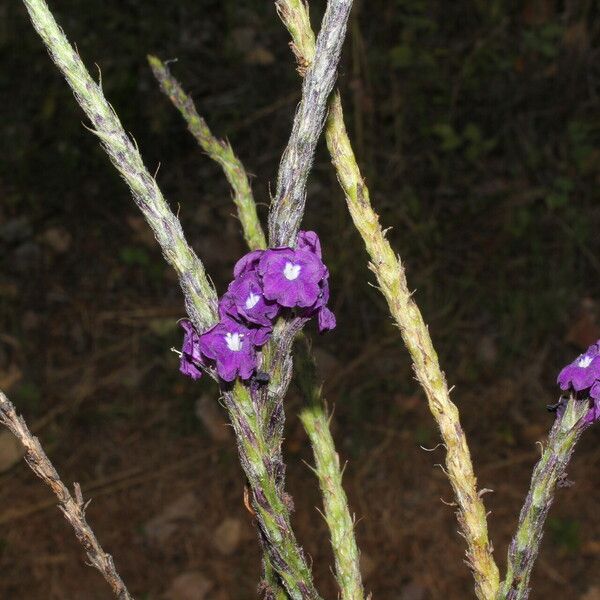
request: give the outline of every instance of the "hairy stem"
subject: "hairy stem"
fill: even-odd
[[[214,137],[204,119],[199,115],[191,97],[185,94],[181,85],[171,74],[165,64],[157,58],[149,56],[149,62],[155,76],[159,82],[163,91],[178,110],[187,124],[188,128],[199,144],[207,153],[209,157],[221,165],[234,192],[234,200],[246,242],[251,250],[266,248],[266,239],[257,214],[256,206],[247,175],[242,163],[235,155],[230,145],[220,141]],[[267,544],[268,536],[264,533],[260,533],[264,552],[264,581],[262,585],[265,600],[284,600],[288,597],[277,571],[271,562]],[[256,426],[267,428],[269,425],[259,420]],[[235,430],[244,431],[244,427],[239,427]],[[229,413],[233,423],[232,413],[229,409]],[[273,456],[268,459],[273,463]],[[247,458],[244,463],[249,466]],[[283,473],[279,473],[281,481]],[[257,496],[253,493],[253,500]]]
[[[428,328],[408,286],[402,262],[392,249],[370,203],[369,192],[362,178],[345,129],[340,97],[336,94],[330,106],[327,131],[327,142],[352,219],[364,242],[371,261],[369,266],[375,275],[381,292],[385,298],[392,316],[399,328],[404,342],[412,358],[416,376],[426,395],[430,409],[439,427],[446,449],[445,466],[459,509],[457,514],[460,526],[468,545],[467,558],[475,578],[477,596],[482,600],[489,600],[495,597],[499,582],[498,570],[492,555],[493,550],[488,535],[485,507],[477,491],[476,481],[466,437],[460,423],[458,407],[451,401],[446,380],[439,363]]]
[[[340,57],[349,15],[352,5],[352,0],[329,0],[320,31],[316,41],[316,50],[303,82],[302,98],[295,116],[291,135],[282,157],[278,175],[276,194],[272,202],[269,220],[270,246],[294,246],[299,226],[303,216],[306,197],[306,184],[313,160],[317,142],[324,125],[328,98],[333,88],[337,75],[337,67]],[[282,4],[278,3],[280,12]]]
[[[400,328],[403,339],[411,355],[417,377],[426,394],[430,409],[440,429],[446,448],[446,469],[459,507],[458,520],[468,545],[467,557],[474,574],[477,595],[480,600],[490,600],[495,598],[499,583],[499,573],[492,554],[493,549],[488,537],[485,508],[476,488],[476,481],[465,435],[460,424],[458,409],[450,399],[447,384],[426,325],[409,289],[401,259],[395,255],[380,225],[378,216],[371,207],[369,192],[360,172],[345,126],[340,97],[337,91],[330,100],[325,132],[327,143],[353,221],[364,241],[371,260],[371,266],[394,319]],[[304,48],[299,64],[311,63],[313,51],[308,32],[298,32],[309,25],[307,4],[298,0],[278,0],[279,13],[292,36],[295,49]]]
[[[221,166],[234,193],[233,198],[246,242],[251,250],[266,248],[266,240],[257,213],[256,205],[246,171],[241,162],[235,154],[229,142],[217,139],[212,133],[203,117],[199,115],[191,98],[183,90],[180,84],[171,74],[166,64],[153,56],[148,56],[148,60],[153,72],[163,91],[180,113],[186,122],[189,130],[200,146],[208,155],[212,159]]]
[[[306,402],[300,413],[300,417],[311,443],[315,460],[315,471],[323,497],[324,516],[330,532],[335,564],[335,574],[340,590],[341,600],[364,600],[364,593],[360,568],[360,553],[355,539],[354,522],[349,509],[348,500],[342,485],[342,471],[329,425],[330,418],[326,409],[321,386],[317,384],[315,364],[308,340],[303,336],[299,336],[295,354],[297,362],[296,380]]]
[[[104,96],[101,87],[92,78],[78,55],[55,20],[44,0],[23,0],[35,29],[42,39],[55,63],[66,79],[74,94],[77,101],[92,123],[94,132],[100,139],[103,147],[130,189],[134,199],[153,231],[166,259],[176,269],[185,298],[187,310],[192,321],[199,330],[206,329],[216,321],[216,310],[217,296],[206,275],[203,265],[186,241],[179,221],[167,204],[155,180],[146,169],[136,145],[126,133],[117,115]]]
[[[563,412],[557,416],[540,459],[534,469],[529,490],[521,511],[516,532],[509,547],[506,577],[501,586],[497,599],[508,600],[527,600],[530,591],[529,583],[532,570],[539,551],[545,523],[550,508],[553,502],[557,487],[570,485],[566,479],[566,470],[578,440],[587,425],[584,418],[589,409],[588,402],[571,398],[567,402]]]
[[[267,438],[259,403],[248,388],[237,381],[232,391],[223,393],[223,398],[236,434],[241,464],[248,479],[252,492],[252,504],[257,520],[264,551],[268,559],[266,567],[267,584],[274,579],[270,575],[270,568],[274,568],[289,597],[294,600],[318,600],[319,596],[314,587],[311,574],[302,550],[296,540],[290,524],[291,501],[282,490],[284,465],[281,460],[281,451]],[[271,597],[277,597],[281,593],[277,590],[270,589]]]
[[[114,565],[112,557],[103,550],[90,526],[86,521],[85,512],[88,503],[84,502],[79,484],[74,484],[74,498],[60,478],[56,470],[41,446],[39,440],[32,434],[23,418],[18,416],[13,405],[0,390],[0,422],[7,427],[25,448],[25,461],[35,474],[39,478],[47,484],[58,499],[61,511],[74,530],[78,541],[83,547],[92,566],[98,570],[110,586],[115,596],[120,600],[133,600]]]

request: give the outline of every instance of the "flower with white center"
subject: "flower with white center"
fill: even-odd
[[[239,352],[242,348],[242,344],[243,334],[227,332],[225,336],[225,341],[229,349],[233,352]]]
[[[577,366],[581,368],[588,368],[593,361],[592,357],[587,355],[584,355],[578,359],[577,362]]]
[[[307,249],[294,249],[285,247],[266,250],[260,258],[257,269],[257,273],[262,279],[263,295],[267,300],[276,301],[280,306],[291,308],[295,307],[304,308],[311,306],[317,301],[320,293],[320,283],[327,274],[327,270],[322,261],[315,253]]]
[[[252,340],[252,332],[246,326],[225,315],[219,323],[200,336],[200,350],[207,363],[215,366],[219,377],[226,381],[232,381],[237,377],[248,380],[254,372],[257,364],[256,352],[253,343],[245,343],[246,339]]]
[[[252,324],[271,328],[273,321],[279,313],[279,307],[275,302],[266,300],[263,293],[261,280],[255,271],[248,271],[238,277],[230,284],[227,292],[220,303],[226,310],[227,314],[235,319]]]
[[[286,279],[290,281],[296,280],[300,274],[301,269],[301,265],[296,265],[290,262],[286,262],[283,272]]]
[[[248,296],[245,302],[245,309],[250,310],[255,307],[260,300],[261,296],[258,294],[256,294],[251,291]]]
[[[598,381],[600,381],[600,343],[597,343],[589,347],[587,351],[578,357],[570,364],[563,368],[558,377],[557,381],[563,390],[571,390],[576,392],[580,392],[589,389]]]

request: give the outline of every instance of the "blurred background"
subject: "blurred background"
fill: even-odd
[[[535,460],[552,420],[544,408],[559,397],[554,381],[559,368],[600,336],[600,9],[595,1],[372,0],[355,4],[339,78],[349,129],[376,208],[395,248],[401,254],[462,414],[480,486],[495,490],[486,499],[495,554],[501,568]],[[256,599],[261,565],[251,517],[243,506],[244,480],[213,382],[183,379],[171,348],[182,343],[176,320],[184,315],[179,288],[127,191],[83,122],[83,115],[33,31],[20,2],[3,1],[0,12],[0,382],[43,443],[65,481],[79,481],[91,501],[88,518],[137,599]],[[218,167],[203,155],[151,76],[145,54],[178,60],[171,67],[217,135],[228,138],[250,172],[263,219],[301,88],[287,36],[268,0],[181,0],[171,3],[136,0],[54,0],[50,5],[90,70],[101,69],[105,93],[138,143],[151,172],[159,167],[158,181],[220,291],[229,279],[234,262],[245,250],[226,181]],[[346,461],[345,482],[357,524],[366,587],[381,600],[461,599],[474,596],[452,507],[450,488],[440,468],[443,451],[425,452],[440,440],[398,334],[368,270],[362,242],[353,228],[325,149],[321,144],[310,183],[305,225],[319,231],[330,270],[338,329],[324,338],[312,333],[341,460]],[[104,580],[89,567],[48,491],[24,465],[8,434],[0,433],[0,598],[36,600],[112,598]],[[575,486],[558,492],[535,573],[533,598],[600,599],[599,427],[586,433],[568,473]],[[308,442],[296,416],[301,400],[292,388],[287,403],[286,459],[297,534],[313,561],[317,584],[327,598],[336,597],[330,554]],[[311,3],[313,24],[320,22],[325,1]]]

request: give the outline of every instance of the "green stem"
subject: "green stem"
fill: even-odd
[[[166,260],[176,269],[186,301],[186,307],[191,319],[200,331],[211,326],[216,320],[217,297],[201,262],[186,241],[179,221],[170,209],[155,180],[146,169],[137,147],[126,133],[117,115],[104,96],[101,88],[92,78],[78,55],[55,20],[44,0],[23,0],[35,29],[45,44],[53,60],[66,79],[74,93],[77,101],[93,125],[93,131],[100,138],[102,145],[113,163],[131,190],[133,197],[152,229],[160,245]]]
[[[292,600],[319,600],[319,596],[314,587],[311,573],[301,549],[296,540],[290,524],[290,508],[281,489],[282,482],[281,475],[283,466],[280,452],[265,435],[265,429],[260,409],[260,403],[247,387],[238,381],[234,385],[233,389],[224,393],[223,398],[236,434],[241,463],[252,491],[252,504],[257,520],[264,550],[268,558],[267,577],[271,566],[276,570],[283,586]]]
[[[189,130],[203,150],[222,167],[226,177],[234,192],[233,200],[236,206],[245,239],[251,250],[266,248],[266,239],[259,220],[253,195],[247,174],[239,158],[235,155],[231,146],[228,142],[217,139],[212,133],[206,122],[198,113],[192,100],[183,90],[180,84],[171,74],[167,66],[155,56],[148,56],[148,60],[153,72],[161,87],[162,91],[166,94],[185,120]]]
[[[566,484],[566,470],[579,438],[587,426],[584,418],[589,409],[588,402],[571,398],[567,402],[563,413],[557,416],[540,459],[534,469],[529,490],[520,514],[518,526],[509,548],[507,566],[507,575],[501,586],[497,599],[508,600],[526,600],[529,595],[529,583],[532,570],[539,551],[545,523],[550,508],[554,500],[556,488]]]
[[[342,600],[364,600],[364,592],[360,567],[360,553],[355,539],[354,522],[349,509],[348,500],[342,485],[342,471],[330,428],[330,421],[322,394],[322,387],[318,385],[315,364],[308,340],[301,334],[295,347],[296,365],[296,381],[306,401],[306,405],[301,410],[300,417],[311,443],[315,460],[315,471],[323,497],[324,516],[330,532],[335,564],[335,574],[340,590]]]
[[[216,294],[205,273],[202,264],[187,244],[177,217],[171,212],[156,183],[146,169],[137,148],[126,134],[117,116],[104,97],[101,88],[92,79],[50,12],[44,0],[23,0],[34,26],[49,50],[54,61],[66,78],[79,103],[94,125],[95,131],[112,161],[132,190],[133,197],[154,231],[167,260],[177,270],[186,299],[186,309],[198,331],[203,331],[212,325],[217,317]],[[277,572],[290,598],[294,600],[314,600],[318,599],[306,561],[290,527],[289,512],[282,489],[282,464],[279,445],[267,441],[262,414],[257,414],[254,402],[247,387],[237,383],[232,391],[225,391],[224,396],[230,417],[237,435],[241,460],[252,491],[253,503],[271,564]]]
[[[474,574],[477,597],[481,600],[495,599],[499,584],[499,573],[492,554],[492,546],[489,540],[485,507],[477,491],[476,480],[465,434],[461,426],[458,408],[451,400],[445,376],[440,367],[436,351],[421,313],[409,290],[403,265],[386,238],[378,216],[371,206],[369,192],[361,173],[347,132],[339,93],[335,92],[329,100],[325,134],[328,148],[353,221],[364,242],[371,261],[370,265],[411,356],[417,378],[426,393],[430,410],[438,425],[446,448],[446,469],[459,509],[457,514],[460,527],[468,545],[467,560]],[[277,0],[279,14],[293,38],[294,50],[302,68],[313,63],[314,48],[308,30],[310,26],[307,3],[298,0]]]

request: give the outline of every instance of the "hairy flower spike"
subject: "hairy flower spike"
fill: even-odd
[[[217,296],[206,275],[203,265],[185,239],[180,222],[170,209],[155,180],[148,171],[135,144],[125,131],[117,115],[106,99],[100,86],[93,80],[76,51],[70,44],[43,0],[23,0],[33,25],[47,47],[53,60],[66,79],[81,107],[92,123],[94,130],[110,159],[131,190],[134,199],[153,231],[166,259],[176,269],[186,300],[186,309],[196,327],[203,328],[211,326],[216,321]]]
[[[321,245],[318,235],[312,231],[301,231],[299,235],[299,249],[281,248],[251,251],[239,260],[234,267],[234,280],[230,283],[227,293],[220,299],[218,310],[220,322],[200,336],[189,321],[185,320],[181,323],[185,331],[180,367],[182,373],[197,380],[201,375],[200,365],[208,364],[215,367],[220,378],[229,382],[238,377],[244,380],[250,379],[257,369],[259,360],[257,352],[271,338],[276,320],[285,312],[287,321],[298,317],[302,322],[316,315],[319,332],[329,331],[336,326],[335,316],[326,305],[329,299],[328,271],[322,261]]]

